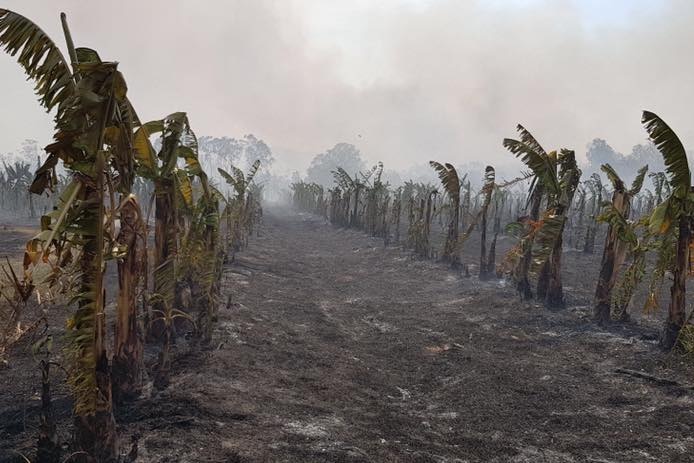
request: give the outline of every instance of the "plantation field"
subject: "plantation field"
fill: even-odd
[[[363,462],[488,462],[604,462],[691,461],[694,393],[688,388],[694,371],[678,356],[669,356],[657,347],[657,320],[615,326],[612,331],[597,328],[591,321],[591,298],[599,256],[566,251],[564,270],[568,309],[554,313],[535,303],[521,303],[512,287],[501,280],[482,282],[453,273],[437,262],[414,259],[397,244],[384,249],[383,242],[356,231],[334,228],[315,216],[270,210],[259,233],[226,269],[222,282],[222,303],[210,351],[190,351],[184,338],[177,339],[170,387],[158,393],[147,388],[144,397],[117,409],[116,417],[125,448],[132,435],[139,439],[139,462],[254,462],[258,461]],[[10,367],[0,371],[0,449],[1,461],[19,461],[9,451],[33,448],[38,418],[40,375],[31,358],[28,340],[15,347]],[[54,398],[58,423],[69,424],[71,412],[67,392],[58,385]],[[2,231],[3,252],[11,254],[15,242],[20,251],[26,237],[21,227]],[[475,262],[476,244],[470,243],[463,262]],[[64,312],[49,317],[60,328]],[[638,377],[641,370],[654,377]],[[509,246],[501,239],[500,252]]]

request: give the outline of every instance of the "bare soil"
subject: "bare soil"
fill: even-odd
[[[483,282],[447,270],[441,263],[413,259],[407,251],[354,231],[335,229],[312,215],[271,212],[257,236],[226,270],[223,293],[231,301],[222,305],[212,350],[200,352],[178,343],[171,386],[163,392],[149,391],[143,398],[119,410],[117,417],[126,446],[133,434],[139,436],[139,460],[145,462],[694,462],[694,384],[690,359],[660,352],[652,319],[601,330],[590,322],[589,305],[599,257],[567,251],[565,279],[569,309],[557,312],[520,302],[512,287],[501,280]],[[31,452],[38,420],[38,372],[32,365],[26,342],[16,349],[11,368],[0,371],[0,461],[17,461],[9,450]],[[70,404],[64,389],[58,388],[55,399],[62,436],[68,439]],[[661,382],[626,374],[625,370],[640,371],[673,381]],[[466,261],[475,262],[476,246],[470,243]]]

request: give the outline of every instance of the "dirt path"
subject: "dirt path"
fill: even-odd
[[[144,461],[429,462],[559,462],[694,461],[692,392],[616,373],[618,367],[646,370],[686,382],[681,365],[671,371],[651,336],[632,329],[612,333],[594,330],[580,308],[557,314],[517,302],[514,292],[497,282],[481,285],[473,279],[460,278],[434,263],[412,260],[399,248],[384,249],[381,241],[364,237],[361,233],[335,229],[308,215],[283,216],[269,215],[262,232],[227,274],[225,290],[233,293],[233,304],[221,311],[215,349],[204,358],[179,358],[177,375],[168,391],[136,405],[120,420],[125,429],[142,433],[140,454]]]

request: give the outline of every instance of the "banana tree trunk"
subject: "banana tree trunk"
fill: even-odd
[[[173,181],[169,179],[160,179],[155,182],[155,267],[160,265],[177,253],[177,237],[178,221],[175,212],[175,207],[174,188]]]
[[[617,279],[619,269],[622,265],[626,257],[626,245],[620,240],[611,224],[608,228],[601,264],[601,268],[597,285],[595,296],[594,319],[600,324],[604,324],[610,321],[611,301],[611,294]],[[629,198],[622,192],[615,192],[612,201],[613,206],[628,220],[630,210]]]
[[[142,333],[138,324],[138,310],[137,297],[140,284],[146,264],[146,236],[142,213],[136,200],[131,197],[124,202],[120,214],[121,229],[117,239],[118,243],[126,248],[126,253],[118,262],[118,273],[119,291],[117,299],[117,314],[115,332],[113,367],[113,391],[116,402],[133,399],[138,396],[141,390],[144,367],[143,354],[144,350]]]
[[[550,273],[550,258],[542,264],[539,272],[536,290],[536,296],[538,300],[545,300],[548,293]]]
[[[680,332],[685,322],[686,296],[686,280],[688,271],[689,259],[689,245],[691,237],[691,229],[690,218],[684,213],[679,220],[679,235],[677,243],[676,259],[671,290],[671,297],[666,324],[660,342],[661,346],[665,349],[670,350],[675,346]]]
[[[28,194],[28,198],[30,213],[30,218],[34,218],[36,216],[35,211],[33,198],[33,194],[31,193]]]
[[[428,258],[430,253],[429,244],[430,231],[431,227],[432,207],[432,194],[429,194],[426,204],[426,210],[424,220],[424,229],[422,243],[423,257]]]
[[[171,357],[170,350],[173,337],[173,325],[171,320],[167,320],[164,327],[162,345],[161,351],[159,353],[158,360],[155,368],[153,384],[157,390],[162,390],[169,386],[170,378]]]
[[[496,276],[496,246],[498,238],[498,231],[496,231],[490,244],[490,248],[488,257],[487,262],[487,273],[488,277],[492,277]]]
[[[355,199],[350,226],[354,228],[358,228],[359,223],[358,218],[358,210],[360,189],[358,185],[355,189]]]
[[[154,303],[152,308],[160,314],[166,310],[166,305],[170,306],[174,304],[175,288],[175,258],[178,251],[178,221],[174,185],[171,179],[160,178],[155,181],[155,209],[154,264],[153,293],[159,297],[158,301]],[[161,339],[165,328],[162,321],[158,320],[150,324],[147,334],[149,338]],[[149,317],[155,319],[161,317]]]
[[[616,244],[614,239],[611,238],[612,230],[609,230],[606,240],[601,263],[601,267],[595,295],[594,320],[599,324],[604,325],[610,321],[611,301],[611,291],[614,285],[616,278],[616,272],[614,272],[616,265]]]
[[[546,307],[553,309],[560,309],[565,307],[561,274],[561,267],[564,225],[562,225],[560,233],[555,243],[549,260],[548,273],[548,282],[545,303]]]
[[[482,207],[482,211],[480,225],[480,240],[481,238],[480,248],[479,278],[483,280],[488,279],[489,275],[488,271],[487,254],[486,242],[487,228],[487,220],[488,204],[489,203],[485,202]]]
[[[75,416],[75,446],[93,457],[96,461],[110,463],[116,461],[118,450],[118,441],[115,420],[113,414],[111,371],[106,349],[103,279],[103,251],[104,241],[103,184],[102,179],[97,181],[96,188],[85,184],[82,199],[89,206],[82,214],[85,241],[80,264],[82,273],[81,290],[82,296],[78,304],[78,313],[74,316],[76,332],[87,330],[93,331],[93,339],[90,346],[83,346],[77,354],[79,363],[73,383],[77,392]],[[96,172],[102,172],[103,162],[97,161]],[[84,388],[85,381],[94,387]]]
[[[532,292],[529,280],[529,273],[532,261],[532,253],[533,239],[529,236],[523,246],[523,255],[518,265],[517,280],[517,289],[523,300],[528,300],[532,298]],[[530,215],[530,220],[536,223],[539,219],[542,199],[544,193],[542,187],[538,185],[533,192]]]
[[[453,196],[451,206],[452,216],[449,221],[448,232],[444,250],[444,259],[449,262],[452,268],[458,268],[460,265],[460,257],[456,251],[459,237],[460,207],[460,200],[459,196]]]
[[[176,212],[175,195],[173,180],[167,179],[160,179],[155,182],[155,245],[154,268],[158,268],[174,258],[178,250],[178,220]],[[173,294],[163,294],[167,292],[155,279],[155,283],[154,292],[161,295],[168,300],[173,298]]]
[[[594,250],[595,236],[595,226],[593,221],[587,225],[584,239],[584,243],[583,254],[593,254]]]
[[[380,236],[384,238],[384,245],[388,246],[390,238],[390,233],[388,219],[388,213],[390,202],[390,197],[386,196],[383,207],[382,212],[381,228],[380,232]]]
[[[219,293],[220,265],[224,258],[218,255],[218,229],[216,225],[206,224],[204,234],[205,247],[210,265],[214,265],[214,278],[210,283],[210,287],[206,288],[200,300],[198,318],[200,322],[201,338],[202,342],[207,345],[211,342],[213,329],[213,324],[216,317],[215,295]],[[211,204],[207,206],[206,214],[214,213],[218,208],[218,204]]]

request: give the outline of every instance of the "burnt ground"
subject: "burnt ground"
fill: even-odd
[[[565,272],[569,309],[553,313],[538,305],[520,303],[513,289],[500,280],[483,282],[448,271],[442,264],[414,259],[399,246],[383,247],[383,242],[355,231],[335,229],[316,217],[302,214],[284,215],[276,212],[267,216],[261,233],[226,271],[223,292],[232,301],[220,308],[220,319],[215,332],[214,349],[202,353],[179,346],[171,386],[163,392],[150,391],[142,399],[119,411],[118,418],[126,444],[132,434],[140,435],[139,462],[694,462],[694,391],[687,389],[694,379],[688,358],[664,354],[657,347],[657,331],[648,323],[639,322],[601,330],[590,323],[588,283],[598,271],[599,257],[567,252]],[[27,450],[34,442],[37,400],[27,383],[31,378],[28,355],[17,351],[12,368],[0,371],[0,449]],[[69,423],[69,405],[64,392],[57,392],[56,405],[62,423]],[[678,385],[622,374],[620,369],[634,370],[677,381]],[[471,243],[469,261],[474,261],[475,247]]]

